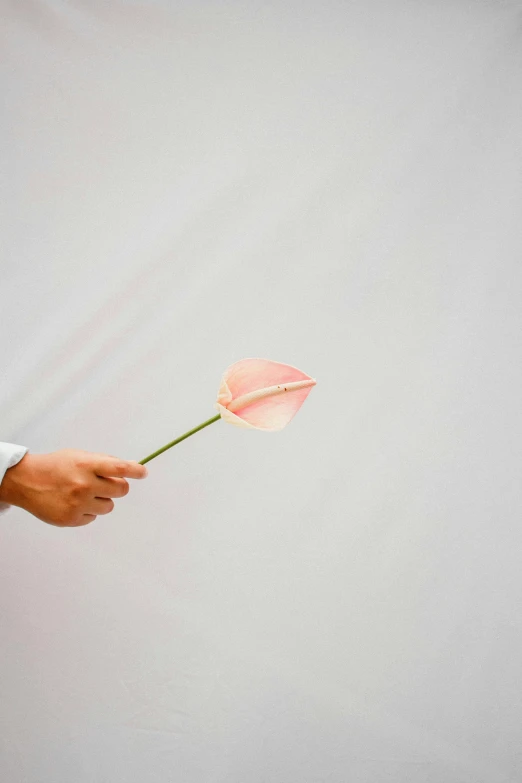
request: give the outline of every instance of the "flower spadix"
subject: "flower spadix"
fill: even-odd
[[[247,358],[232,364],[224,373],[215,406],[224,420],[236,426],[271,431],[279,431],[287,425],[302,405],[316,381],[300,370],[292,366],[264,359]]]

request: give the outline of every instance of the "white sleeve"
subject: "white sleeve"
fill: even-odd
[[[28,449],[25,447],[9,443],[0,442],[0,485],[4,477],[6,470],[16,465],[23,457],[27,453]],[[0,513],[10,507],[8,504],[0,502]]]

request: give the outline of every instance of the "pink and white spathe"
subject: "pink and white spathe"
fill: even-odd
[[[232,364],[224,373],[215,406],[224,420],[236,426],[271,431],[281,430],[287,425],[302,405],[316,381],[300,370],[292,366],[264,359],[247,358]]]

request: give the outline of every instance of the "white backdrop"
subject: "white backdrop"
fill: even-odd
[[[151,463],[149,480],[137,484],[111,515],[81,529],[59,530],[13,509],[0,522],[0,778],[7,783],[502,783],[522,780],[521,372],[522,8],[515,0],[326,0],[320,3],[85,0],[1,0],[3,82],[0,437],[40,452],[71,446],[139,459],[211,414],[221,372],[237,358],[261,356],[297,365],[319,381],[289,429],[276,435],[238,430],[219,422]]]

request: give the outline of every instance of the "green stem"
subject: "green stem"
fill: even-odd
[[[221,417],[219,413],[217,415],[207,420],[198,426],[190,430],[166,445],[141,460],[139,464],[143,465],[185,439],[211,424],[212,423],[218,421]]]

